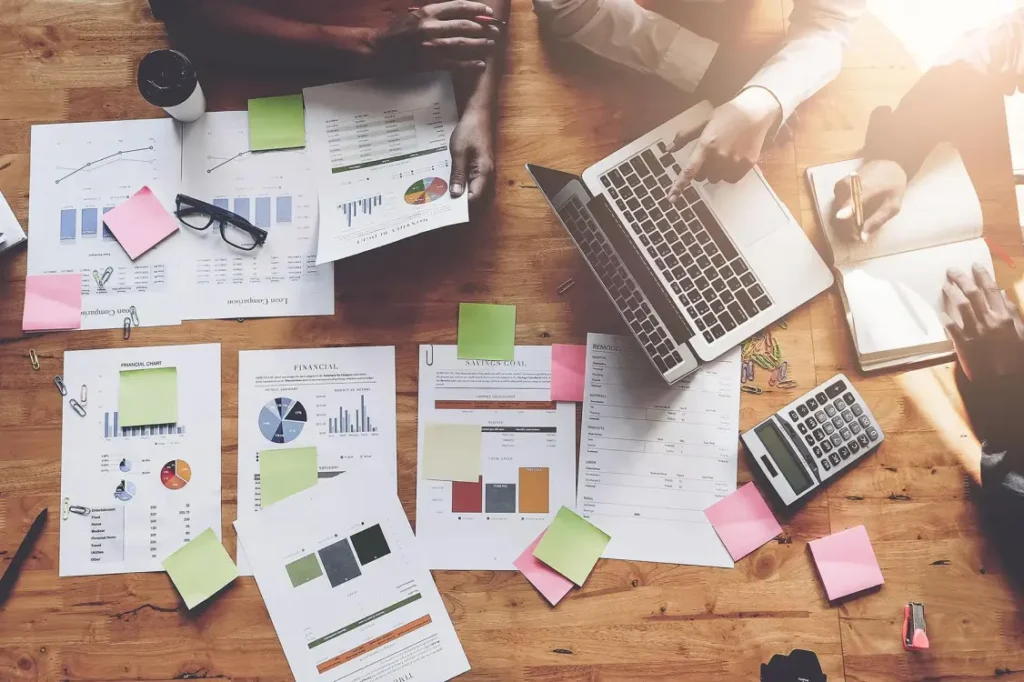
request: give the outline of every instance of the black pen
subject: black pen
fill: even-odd
[[[45,507],[37,516],[14,555],[10,564],[0,581],[0,604],[4,603],[12,590],[24,563],[41,533],[47,518],[48,512]]]

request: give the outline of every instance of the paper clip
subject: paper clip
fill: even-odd
[[[84,407],[83,407],[76,399],[72,398],[68,401],[73,410],[81,417],[85,417],[87,413]]]
[[[570,278],[564,282],[557,288],[556,292],[558,295],[562,295],[571,289],[575,284],[574,278]]]
[[[130,318],[130,323],[135,326],[139,326],[140,322],[136,307],[133,304],[129,309]]]
[[[62,396],[67,396],[67,388],[64,382],[62,377],[59,375],[54,375],[53,382]]]
[[[776,387],[783,389],[789,389],[796,388],[798,384],[795,380],[786,380],[777,383]]]
[[[772,372],[769,378],[769,386],[775,386],[779,382],[780,378],[780,367],[776,367]]]
[[[91,514],[92,512],[91,508],[86,507],[79,505],[71,505],[68,509],[69,512],[72,513],[85,516]]]
[[[741,390],[746,393],[754,395],[760,395],[763,393],[763,389],[755,385],[742,385]]]
[[[783,330],[787,330],[788,328],[788,323],[786,319],[782,318],[777,321],[777,323],[778,327]]]
[[[123,333],[123,339],[126,340],[130,339],[131,333],[131,318],[129,317],[124,318]]]
[[[70,501],[68,497],[64,497],[62,504],[62,520],[67,520],[68,518],[69,509],[70,505]]]
[[[40,366],[37,353],[34,349],[30,349],[28,354],[33,370],[39,370]]]
[[[102,288],[103,286],[101,279],[101,275],[100,275],[99,271],[94,269],[92,273],[94,280],[96,283],[97,287]]]
[[[432,366],[434,361],[434,355],[433,344],[427,347],[425,354],[425,364],[428,366]]]
[[[246,318],[244,318],[240,317],[235,320],[240,323],[246,322],[245,321]]]
[[[112,275],[114,270],[112,266],[108,266],[103,273],[100,279],[99,284],[102,288],[109,280]]]
[[[788,372],[788,361],[783,361],[778,370],[779,372],[778,377],[779,381],[786,381]]]
[[[87,387],[84,383],[81,387],[79,401],[84,407],[87,403],[88,397],[88,391]]]

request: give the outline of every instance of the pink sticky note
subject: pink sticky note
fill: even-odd
[[[50,274],[48,275],[31,275],[26,278],[26,290],[23,320],[23,331],[31,331],[77,329],[81,327],[82,298],[81,287],[82,277],[78,274]]]
[[[534,556],[533,552],[545,534],[542,532],[523,552],[513,563],[516,567],[552,605],[556,605],[568,592],[573,587],[573,582],[549,567]]]
[[[584,398],[584,377],[586,361],[586,347],[581,345],[553,344],[552,349],[552,368],[551,401],[582,402]]]
[[[813,541],[809,543],[814,560],[830,601],[838,599],[884,583],[866,528],[862,525]]]
[[[777,536],[782,530],[754,484],[752,482],[743,486],[730,495],[707,508],[705,514],[728,550],[734,561],[737,561]]]
[[[126,201],[105,214],[103,221],[127,253],[130,258],[134,260],[179,229],[177,220],[167,211],[149,187],[144,187]]]

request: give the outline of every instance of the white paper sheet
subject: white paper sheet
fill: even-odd
[[[247,519],[261,510],[258,453],[264,450],[316,446],[320,481],[346,472],[369,475],[384,482],[389,489],[397,491],[395,351],[393,346],[381,347],[318,348],[240,352],[238,382],[238,519]],[[251,576],[251,568],[240,548],[236,557],[240,573]]]
[[[26,236],[10,206],[2,192],[0,192],[0,252],[5,251],[25,241]]]
[[[81,273],[82,282],[82,329],[121,328],[131,306],[135,306],[141,326],[180,325],[182,299],[179,290],[180,234],[173,235],[133,262],[103,224],[102,214],[122,203],[147,184],[168,210],[173,210],[173,200],[180,183],[181,142],[179,125],[171,119],[148,120],[44,125],[32,126],[29,223],[32,236],[28,256],[28,274]],[[103,287],[97,283],[109,266],[113,272]]]
[[[575,497],[575,459],[576,429],[574,404],[550,402],[551,347],[516,346],[514,361],[458,360],[456,345],[420,346],[418,444],[418,471],[422,471],[424,426],[429,423],[481,425],[482,431],[481,481],[476,484],[418,478],[416,533],[430,569],[471,570],[514,570],[513,561],[547,526],[562,504],[572,508]]]
[[[65,353],[63,378],[70,394],[64,399],[61,474],[61,505],[84,513],[63,512],[60,527],[60,576],[95,575],[163,570],[161,561],[208,527],[221,537],[221,427],[220,344],[72,351]],[[178,386],[178,422],[173,425],[121,428],[118,422],[120,370],[176,366]],[[69,398],[81,399],[81,387],[86,385],[85,417],[79,417],[69,404]]]
[[[256,580],[295,679],[299,682],[375,681],[414,680],[418,682],[442,682],[467,671],[470,667],[442,600],[419,552],[424,545],[415,539],[394,489],[360,476],[342,476],[281,501],[249,519],[236,520],[235,527],[255,570]]]
[[[581,443],[577,511],[612,536],[603,557],[620,559],[726,567],[734,566],[729,554],[702,510],[733,492],[736,486],[739,420],[740,356],[739,348],[706,365],[671,388],[650,368],[648,360],[630,337],[589,334]]]
[[[394,81],[366,80],[305,88],[306,126],[320,202],[321,221],[317,263],[341,259],[437,228],[468,221],[468,193],[452,200],[448,186],[451,170],[449,140],[459,119],[451,77],[446,71],[411,75]]]
[[[186,319],[315,315],[334,315],[333,264],[316,265],[318,212],[317,197],[306,149],[250,153],[247,111],[211,113],[184,127],[182,185],[184,194],[238,213],[269,233],[265,245],[248,252],[229,246],[215,228],[199,231],[182,229],[182,241],[188,256],[181,263],[182,286],[187,304],[181,312]]]

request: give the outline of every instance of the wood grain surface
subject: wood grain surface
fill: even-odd
[[[119,330],[25,335],[20,331],[26,261],[25,251],[0,260],[0,569],[5,565],[40,507],[49,506],[51,519],[0,618],[0,680],[290,679],[289,671],[255,583],[242,577],[206,607],[188,613],[163,573],[57,579],[61,401],[51,382],[66,350],[218,341],[222,344],[223,532],[230,552],[235,544],[238,350],[368,344],[397,345],[399,493],[414,522],[418,343],[454,343],[459,300],[517,304],[517,343],[583,342],[587,332],[625,331],[522,167],[528,161],[579,171],[679,110],[681,100],[657,84],[543,42],[529,0],[514,0],[508,70],[503,89],[497,199],[468,225],[447,228],[342,262],[336,268],[337,313],[334,317],[195,322],[176,327],[136,329],[126,345]],[[838,297],[833,290],[793,313],[777,335],[800,389],[742,396],[741,429],[747,429],[803,391],[841,371],[853,379],[889,436],[884,446],[796,513],[781,518],[785,533],[729,570],[602,560],[585,586],[553,610],[517,572],[438,572],[434,575],[473,667],[466,680],[757,680],[759,663],[798,646],[816,651],[830,680],[1024,680],[1024,617],[1021,605],[979,524],[976,500],[959,455],[978,447],[955,405],[949,365],[866,377],[858,372]],[[30,124],[162,116],[140,98],[133,80],[140,56],[166,42],[164,31],[141,0],[0,0],[0,188],[27,225]],[[847,158],[858,151],[872,107],[896,102],[920,74],[893,36],[871,16],[860,22],[842,75],[801,110],[791,139],[770,150],[763,164],[769,180],[817,245],[822,243],[802,173],[807,166]],[[867,525],[886,581],[881,590],[838,604],[827,602],[805,544],[815,538],[858,524]],[[1024,265],[1003,122],[996,111],[967,160],[984,204],[987,238]],[[249,96],[294,92],[302,84],[325,82],[323,76],[225,68],[202,73],[212,109],[240,109]],[[791,0],[744,0],[740,34],[742,45],[769,43],[782,37]],[[910,599],[925,602],[932,649],[907,654],[900,641],[903,607]],[[1018,272],[997,260],[1000,281],[1015,286]],[[26,354],[36,348],[43,368],[32,372]],[[555,288],[572,276],[578,285],[561,297]],[[740,454],[739,481],[752,477],[744,454]]]

